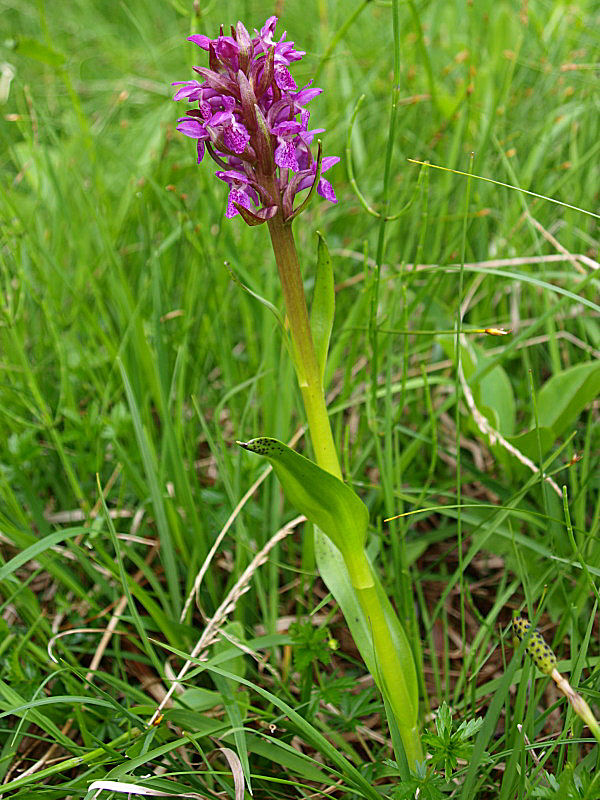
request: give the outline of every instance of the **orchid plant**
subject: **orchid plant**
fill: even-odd
[[[404,630],[382,588],[365,550],[369,517],[367,507],[343,479],[329,421],[324,392],[324,374],[334,313],[333,270],[324,240],[320,237],[314,295],[309,316],[299,260],[292,231],[292,221],[303,211],[316,193],[335,204],[337,195],[323,174],[340,160],[336,156],[323,157],[320,141],[315,155],[311,149],[316,135],[324,129],[308,129],[310,113],[305,106],[323,91],[310,83],[299,89],[289,69],[305,55],[284,34],[275,41],[276,16],[271,16],[252,38],[241,21],[226,35],[222,28],[216,40],[197,34],[188,39],[208,53],[209,67],[193,67],[200,79],[178,82],[174,99],[193,106],[178,120],[178,131],[197,141],[197,160],[202,163],[206,152],[217,166],[216,176],[229,186],[226,218],[240,216],[250,226],[267,223],[282,288],[293,362],[300,387],[316,464],[275,439],[262,437],[239,445],[270,460],[289,502],[315,525],[315,548],[320,574],[341,607],[359,649],[384,698],[391,727],[398,730],[409,767],[414,770],[424,761],[418,726],[418,687],[412,650]],[[298,194],[308,189],[308,195],[300,200]]]

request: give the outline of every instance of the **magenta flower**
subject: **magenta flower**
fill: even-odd
[[[193,67],[203,81],[176,82],[175,101],[184,100],[197,105],[178,121],[177,130],[197,141],[198,164],[203,160],[205,150],[221,169],[215,174],[229,186],[229,195],[226,218],[240,214],[248,224],[256,225],[274,217],[280,210],[285,221],[292,220],[307,202],[294,206],[296,195],[308,187],[311,197],[315,186],[320,195],[332,203],[337,202],[333,187],[321,175],[340,160],[336,157],[321,158],[320,148],[316,160],[310,148],[314,135],[324,129],[307,130],[310,113],[304,106],[323,91],[309,84],[299,90],[288,68],[292,63],[301,60],[305,52],[294,49],[294,43],[286,40],[286,32],[276,43],[274,34],[277,18],[271,15],[252,39],[241,22],[231,29],[231,36],[224,36],[222,27],[217,39],[212,40],[203,35],[190,36],[190,40],[209,53],[209,68]]]

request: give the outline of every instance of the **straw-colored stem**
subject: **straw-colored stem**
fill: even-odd
[[[576,714],[580,717],[589,728],[597,742],[600,743],[600,726],[589,706],[582,696],[576,692],[565,677],[555,668],[551,671],[551,676],[558,688],[568,700]]]

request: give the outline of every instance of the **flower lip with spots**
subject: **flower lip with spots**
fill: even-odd
[[[297,194],[307,188],[312,189],[318,177],[317,193],[330,202],[337,203],[334,187],[321,175],[340,161],[338,157],[315,158],[310,147],[314,136],[324,129],[308,129],[310,113],[305,106],[323,91],[309,84],[299,89],[289,70],[290,65],[305,55],[283,34],[277,42],[274,37],[277,18],[271,15],[252,39],[241,21],[231,28],[231,36],[224,35],[223,28],[215,40],[203,35],[193,35],[188,39],[209,53],[209,67],[193,67],[202,80],[180,81],[173,84],[177,89],[173,99],[197,105],[178,120],[177,131],[197,141],[197,159],[199,164],[207,152],[220,168],[216,175],[229,186],[226,218],[241,215],[249,225],[261,224],[280,212],[285,220],[291,220],[300,210],[293,205]]]

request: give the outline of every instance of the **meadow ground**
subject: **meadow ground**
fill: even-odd
[[[193,142],[177,133],[171,81],[188,80],[207,55],[185,38],[242,20],[250,31],[273,13],[306,55],[293,73],[299,86],[313,79],[325,92],[311,104],[311,126],[322,128],[325,153],[342,159],[328,174],[338,196],[336,206],[317,198],[294,225],[309,297],[313,286],[317,229],[327,240],[336,268],[336,318],[327,373],[330,415],[346,478],[369,507],[371,556],[407,630],[417,659],[423,724],[434,732],[433,715],[445,700],[458,722],[483,717],[483,725],[449,754],[449,780],[429,775],[419,796],[468,798],[599,797],[598,747],[551,682],[514,651],[510,623],[514,610],[534,619],[591,708],[600,709],[598,595],[600,568],[600,322],[598,248],[600,122],[598,85],[600,8],[595,1],[505,0],[466,2],[187,0],[47,3],[0,0],[0,280],[0,775],[3,798],[92,798],[94,781],[109,780],[213,797],[231,796],[244,780],[256,797],[415,797],[416,786],[395,768],[380,697],[348,634],[343,618],[316,571],[310,529],[297,523],[240,586],[245,568],[295,514],[262,463],[234,443],[267,433],[311,455],[292,366],[272,313],[239,283],[281,308],[281,295],[267,232],[224,217],[226,191],[210,163],[196,164]],[[146,725],[210,620],[224,635],[190,669],[159,725]],[[204,576],[195,602],[185,605],[209,550],[244,497]],[[480,332],[490,326],[511,332],[502,337]]]

